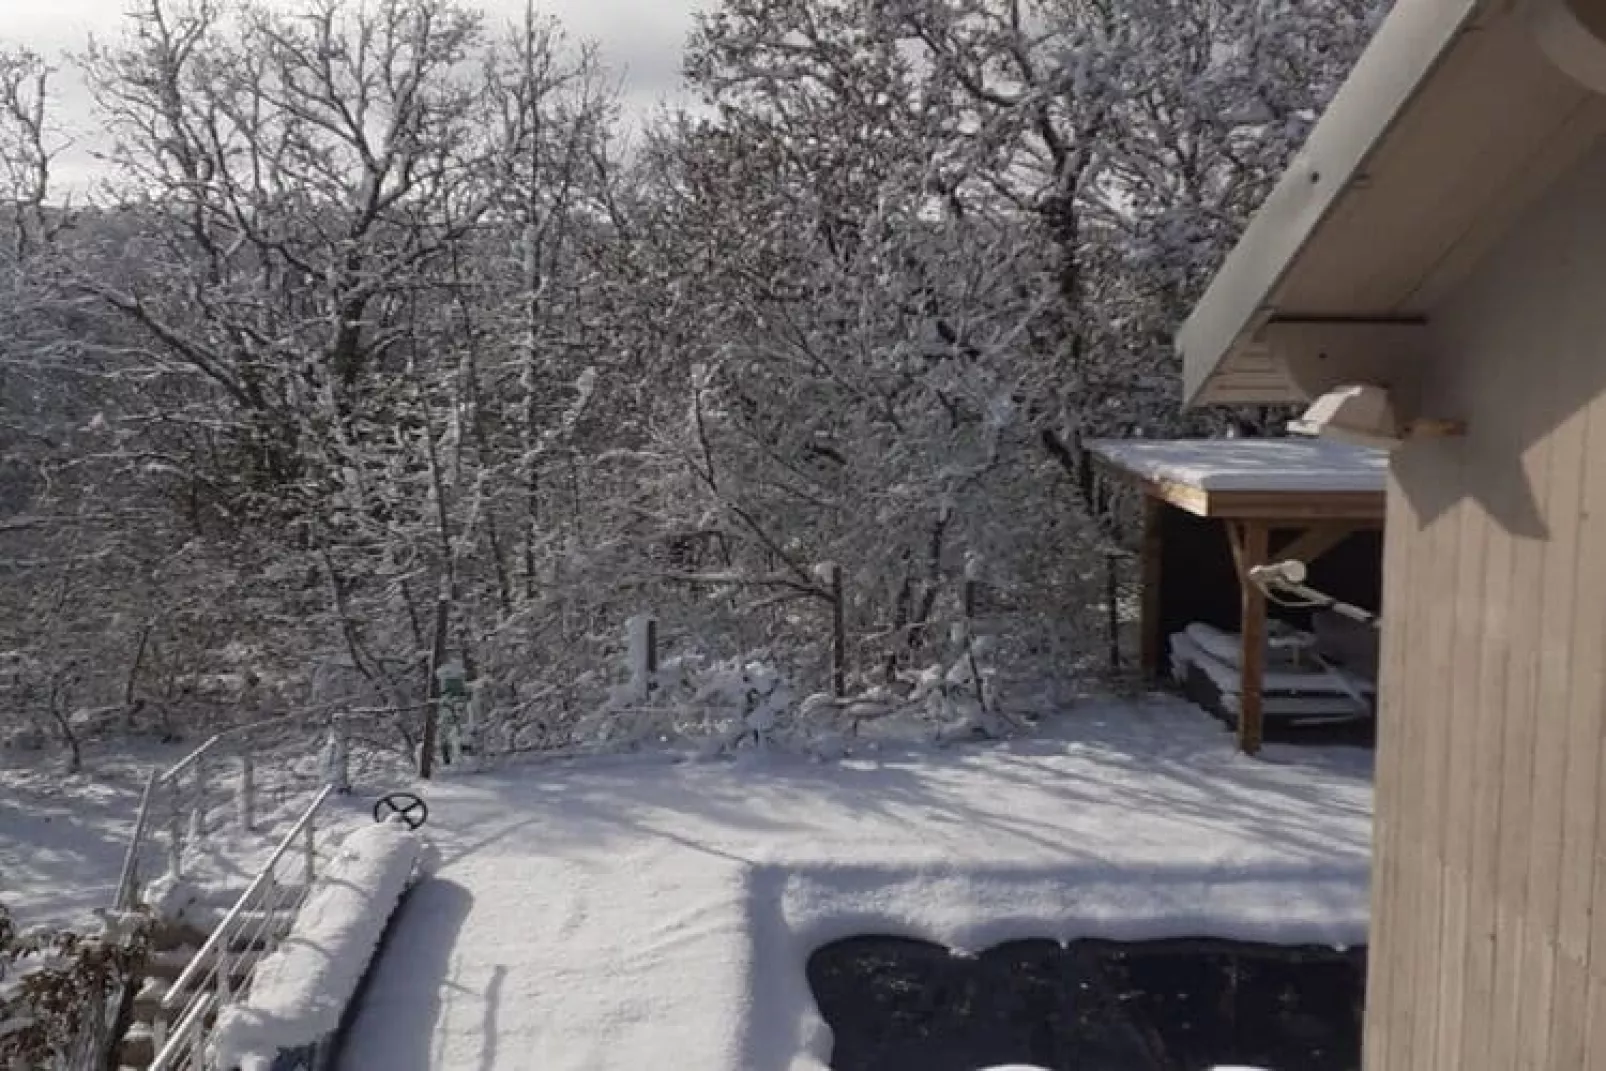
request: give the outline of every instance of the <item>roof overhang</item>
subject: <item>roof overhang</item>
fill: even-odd
[[[1436,303],[1482,259],[1528,205],[1606,133],[1606,0],[1400,0],[1178,333],[1187,404],[1303,402],[1354,378],[1384,383],[1426,355],[1428,323]]]
[[[1387,454],[1364,448],[1300,438],[1249,438],[1245,439],[1125,440],[1091,440],[1084,444],[1089,458],[1101,469],[1142,490],[1145,495],[1197,516],[1227,520],[1255,520],[1293,525],[1330,521],[1346,522],[1352,527],[1382,526],[1386,510]]]

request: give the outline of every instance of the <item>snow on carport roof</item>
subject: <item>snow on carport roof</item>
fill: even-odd
[[[1088,443],[1088,450],[1110,466],[1146,480],[1167,482],[1203,491],[1316,493],[1325,492],[1384,492],[1386,484],[1387,456],[1383,451],[1314,439],[1246,439],[1099,440]]]

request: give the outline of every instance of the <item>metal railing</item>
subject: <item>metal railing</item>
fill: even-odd
[[[291,728],[295,723],[281,716],[217,732],[165,770],[152,771],[145,784],[107,917],[113,924],[139,910],[142,884],[164,867],[175,879],[183,876],[186,848],[212,831],[215,806],[233,799],[232,818],[247,831],[257,826],[259,781],[252,751],[263,730]],[[106,1064],[109,1050],[121,1041],[130,1007],[132,980],[120,979],[98,998],[101,1008],[86,1012],[73,1055],[62,1065],[66,1071],[96,1071]],[[277,787],[283,804],[289,792],[322,789],[301,817],[304,824],[331,792],[350,791],[350,749],[346,714],[337,714],[330,720],[323,767],[314,781],[290,782],[282,777]],[[305,886],[276,888],[281,894],[285,888],[305,896]],[[155,846],[165,832],[162,856],[155,856]],[[298,822],[303,837],[312,837],[310,830]],[[194,1017],[197,1023],[208,1018],[205,1010]],[[285,895],[278,911],[292,906]],[[308,854],[308,875],[312,874],[313,860]],[[283,849],[274,856],[274,866],[283,856]]]
[[[204,1068],[210,1028],[218,1011],[247,989],[261,959],[277,945],[284,929],[308,897],[317,873],[317,818],[335,786],[324,786],[286,834],[242,894],[160,1000],[160,1013],[152,1027],[156,1055],[149,1071],[174,1071]],[[280,865],[300,861],[300,883],[280,881]]]
[[[146,840],[152,805],[157,793],[161,775],[159,771],[153,771],[147,779],[136,816],[135,825],[126,849],[112,904],[113,911],[125,911],[133,908],[137,895],[139,854]]]
[[[212,831],[214,806],[233,799],[235,820],[241,829],[252,830],[257,825],[260,785],[250,745],[254,734],[266,728],[285,728],[284,718],[250,724],[216,733],[167,769],[153,773],[148,779],[125,854],[112,905],[114,911],[128,911],[137,905],[142,879],[149,876],[146,856],[159,825],[165,833],[165,870],[175,878],[183,876],[186,846],[204,838]],[[350,777],[347,729],[344,719],[333,720],[326,748],[332,761],[320,777],[323,785],[342,792],[349,790]],[[215,776],[224,762],[233,762],[233,771],[220,778]]]

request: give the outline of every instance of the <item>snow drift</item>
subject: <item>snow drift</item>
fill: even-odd
[[[276,1053],[309,1047],[335,1032],[375,952],[390,917],[417,873],[433,865],[433,850],[421,837],[398,822],[360,828],[349,836],[298,914],[290,936],[261,962],[245,1000],[220,1012],[209,1055],[215,1066],[240,1067],[270,1061]]]

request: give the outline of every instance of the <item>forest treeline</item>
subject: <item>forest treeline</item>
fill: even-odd
[[[799,695],[828,688],[834,563],[840,571],[850,690],[897,688],[985,634],[987,671],[1000,679],[1074,670],[1096,652],[1105,560],[1070,473],[1085,436],[1218,433],[1264,414],[1181,411],[1170,335],[1376,25],[1376,0],[723,0],[698,17],[683,54],[688,106],[626,117],[598,53],[532,8],[509,24],[453,0],[299,0],[298,7],[220,0],[140,0],[120,31],[65,58],[0,46],[0,701],[10,726],[65,740],[105,722],[180,732],[326,702],[416,711],[442,658],[464,665],[485,716],[528,747],[559,746],[596,732],[630,616],[650,612],[681,666],[765,666]],[[92,184],[64,187],[57,172],[71,142],[99,154]],[[56,90],[69,78],[89,86],[93,116],[63,114]]]

